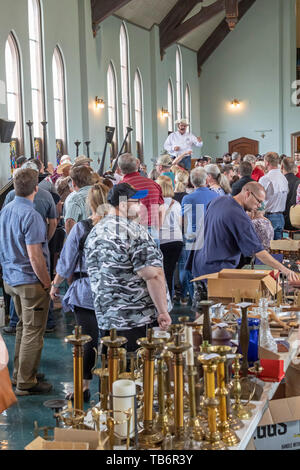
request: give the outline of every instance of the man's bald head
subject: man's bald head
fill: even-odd
[[[234,197],[244,208],[247,211],[257,210],[265,199],[265,191],[262,185],[254,181],[250,182],[243,186],[241,193]]]
[[[265,198],[265,190],[263,186],[259,183],[254,181],[253,182],[249,182],[243,186],[242,191],[246,192],[247,191],[253,192],[255,195],[259,196],[259,193],[262,193]]]

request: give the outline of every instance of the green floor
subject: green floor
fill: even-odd
[[[55,426],[55,421],[52,410],[43,405],[47,400],[60,399],[64,399],[67,392],[72,391],[73,387],[73,369],[72,346],[64,341],[65,336],[72,334],[74,326],[74,318],[72,313],[62,314],[60,310],[55,312],[57,324],[56,333],[46,334],[44,340],[44,346],[39,371],[45,374],[46,380],[52,384],[53,388],[49,395],[42,395],[23,397],[18,397],[17,404],[0,414],[0,450],[23,450],[26,445],[34,439],[34,422],[38,422],[38,427],[51,427]],[[14,348],[15,336],[2,334],[9,353],[9,369],[11,374],[14,354]],[[194,318],[189,307],[175,307],[172,313],[173,324],[180,315],[187,315],[191,314],[191,320]],[[90,387],[92,398],[95,402],[98,402],[98,379],[94,378]],[[86,404],[84,408],[88,409],[90,405]]]

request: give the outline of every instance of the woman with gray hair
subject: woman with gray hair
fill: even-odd
[[[214,191],[220,196],[224,196],[231,193],[231,188],[228,180],[224,174],[222,174],[219,168],[216,164],[209,164],[204,167],[204,169],[207,174],[207,179],[206,181],[209,188]]]

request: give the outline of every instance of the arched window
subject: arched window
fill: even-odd
[[[62,54],[58,46],[54,50],[52,61],[53,89],[54,108],[55,130],[55,134],[56,140],[62,141],[64,153],[66,153],[66,114],[65,91],[65,71],[63,59]]]
[[[28,0],[29,33],[30,51],[31,79],[32,105],[34,137],[42,137],[42,127],[40,123],[44,120],[45,114],[44,98],[43,75],[42,43],[41,26],[41,9],[39,0]]]
[[[174,131],[174,98],[173,85],[171,79],[169,79],[168,84],[168,132],[170,133]]]
[[[177,48],[176,53],[176,92],[177,106],[176,113],[177,119],[181,119],[182,117],[182,63],[181,52],[179,48]]]
[[[137,154],[138,158],[143,159],[143,98],[142,83],[141,76],[139,70],[137,70],[135,76],[134,83],[135,105],[135,120],[136,132]]]
[[[14,139],[18,139],[19,153],[23,153],[23,115],[22,108],[21,85],[21,77],[20,56],[17,43],[13,33],[10,33],[6,42],[5,51],[6,84],[6,90],[8,114],[8,119],[16,122],[12,136]]]
[[[191,96],[189,84],[186,85],[185,94],[185,116],[188,120],[190,124],[190,131],[191,129]]]
[[[122,110],[123,135],[125,138],[126,132],[126,127],[130,126],[130,109],[129,86],[129,79],[128,56],[128,39],[126,30],[124,24],[122,24],[120,32],[120,52],[121,74]],[[130,134],[128,140],[127,150],[130,151]]]
[[[114,137],[113,136],[112,155],[111,153],[112,158],[116,156],[118,144],[117,139],[117,129],[118,121],[116,91],[116,78],[115,71],[114,67],[112,63],[109,64],[107,75],[107,93],[108,115],[108,125],[115,128]]]

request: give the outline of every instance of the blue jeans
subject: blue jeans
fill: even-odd
[[[267,217],[270,221],[274,229],[274,240],[278,240],[282,239],[283,231],[285,223],[284,217],[282,213],[266,213],[266,219]]]
[[[189,292],[190,299],[193,299],[194,290],[194,286],[192,282],[190,282],[193,278],[193,277],[192,273],[188,270],[185,269],[185,265],[187,261],[189,253],[184,247],[182,250],[178,263],[179,276],[179,280],[181,288],[181,294],[182,298],[186,297]]]
[[[10,302],[9,315],[10,319],[9,324],[10,327],[15,328],[19,320],[19,319],[16,312],[13,300],[10,297]],[[47,324],[46,328],[52,328],[56,326],[53,311],[53,302],[51,299],[49,308]]]

